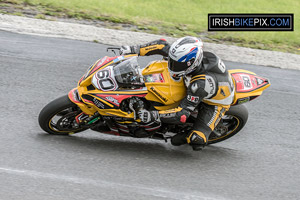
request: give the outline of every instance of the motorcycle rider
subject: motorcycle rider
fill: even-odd
[[[172,137],[171,143],[176,146],[188,143],[192,146],[193,150],[201,150],[207,143],[210,134],[215,128],[224,114],[229,108],[233,100],[234,92],[234,86],[230,75],[221,59],[211,52],[203,51],[203,44],[201,40],[195,37],[188,36],[179,39],[171,45],[164,39],[156,40],[143,45],[131,46],[122,46],[119,52],[123,55],[128,54],[137,54],[140,56],[147,56],[157,54],[168,57],[168,68],[171,76],[175,81],[184,76],[187,88],[187,96],[182,100],[177,108],[163,111],[149,111],[145,109],[140,110],[138,114],[142,122],[147,123],[160,120],[165,123],[185,123],[187,119],[194,110],[198,108],[198,114],[192,130],[187,133],[179,133]]]

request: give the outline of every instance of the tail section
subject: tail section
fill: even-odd
[[[230,75],[231,74],[235,87],[235,94],[233,102],[231,105],[235,105],[245,103],[254,99],[261,95],[264,90],[270,86],[270,83],[269,79],[258,76],[254,73],[250,71],[238,69],[234,70],[229,70]]]

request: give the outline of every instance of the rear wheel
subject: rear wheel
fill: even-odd
[[[87,129],[86,127],[84,128],[79,126],[76,122],[75,117],[81,113],[82,112],[78,106],[69,100],[68,96],[66,95],[56,99],[45,106],[42,110],[39,115],[39,124],[41,128],[45,131],[50,134],[62,135],[66,135],[83,131]]]
[[[212,144],[220,142],[225,140],[237,134],[245,125],[247,121],[248,117],[248,112],[247,108],[243,105],[235,105],[237,106],[232,106],[225,114],[222,118],[220,122],[215,129],[210,135],[208,140],[208,144]]]

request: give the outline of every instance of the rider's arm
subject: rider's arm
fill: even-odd
[[[205,75],[200,75],[193,77],[189,86],[187,90],[187,95],[181,102],[177,108],[164,111],[159,111],[159,116],[162,122],[167,123],[185,123],[188,118],[202,100],[202,99],[208,95],[208,93],[205,89]]]
[[[137,53],[141,56],[157,55],[168,56],[168,53],[170,46],[166,40],[164,39],[158,39],[160,40],[156,40],[143,45],[138,46],[139,52]]]
[[[138,54],[140,56],[159,55],[161,55],[167,57],[170,46],[166,41],[165,39],[160,39],[147,43],[147,44],[131,46],[122,46],[120,50],[120,55],[134,54]]]

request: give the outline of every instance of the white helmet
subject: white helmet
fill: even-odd
[[[199,66],[202,61],[203,57],[203,49],[202,51],[203,44],[201,40],[195,37],[192,37],[188,36],[179,39],[172,44],[169,50],[168,66],[169,70],[170,73],[172,77],[178,77],[186,75],[190,73],[195,70],[197,66]]]

